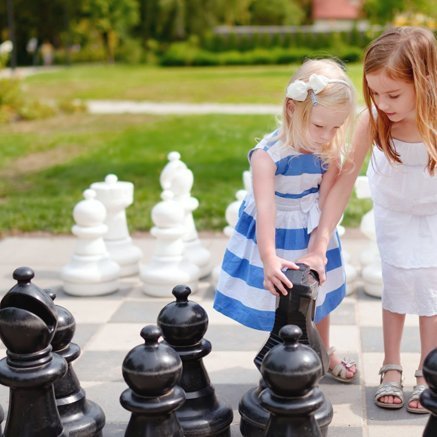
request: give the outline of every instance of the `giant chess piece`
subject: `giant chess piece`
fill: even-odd
[[[434,348],[427,356],[424,361],[423,368],[423,375],[429,387],[421,393],[420,400],[421,404],[431,412],[431,414],[424,430],[423,437],[433,437],[437,436],[437,348]]]
[[[322,363],[324,375],[327,371],[329,366],[329,358],[314,322],[315,307],[319,286],[317,274],[306,265],[298,262],[299,270],[295,270],[289,269],[285,271],[285,275],[293,285],[293,288],[287,289],[287,295],[280,294],[278,307],[275,312],[275,319],[273,328],[266,343],[254,359],[255,364],[259,370],[265,354],[275,345],[282,342],[279,332],[282,327],[292,324],[297,325],[302,331],[300,342],[311,347],[319,356]]]
[[[21,267],[14,271],[13,276],[18,282],[3,298],[0,303],[0,336],[7,349],[7,356],[0,361],[0,383],[10,387],[10,392],[8,414],[4,433],[4,437],[33,436],[58,437],[68,435],[64,430],[56,405],[53,387],[53,383],[67,372],[67,362],[57,354],[52,354],[52,347],[50,343],[55,333],[57,322],[57,316],[54,304],[46,292],[31,283],[34,273],[29,267]]]
[[[357,287],[358,271],[356,267],[351,264],[351,257],[350,253],[346,250],[344,246],[342,246],[342,258],[344,263],[344,267],[346,278],[346,295],[350,295],[355,291]],[[346,233],[345,227],[341,225],[344,215],[343,215],[339,224],[337,227],[337,231],[340,238]]]
[[[96,199],[102,202],[106,209],[107,213],[105,223],[108,227],[107,233],[103,237],[110,256],[120,267],[120,276],[124,277],[134,275],[139,272],[139,262],[142,257],[142,253],[140,249],[132,243],[127,224],[126,213],[126,208],[133,203],[134,184],[130,182],[119,181],[116,175],[108,174],[103,182],[92,183],[91,187],[96,193]]]
[[[70,311],[60,305],[55,305],[57,313],[57,325],[54,337],[51,342],[53,351],[65,359],[68,365],[67,373],[60,379],[54,382],[54,388],[57,408],[64,428],[68,433],[69,437],[98,437],[102,436],[102,430],[105,424],[105,416],[101,408],[95,403],[86,399],[85,391],[81,387],[75,372],[72,366],[72,362],[80,356],[80,347],[76,344],[71,342],[75,331],[76,325],[75,320]],[[48,291],[51,298],[55,299],[56,295]]]
[[[184,210],[184,226],[185,228],[183,236],[184,248],[184,255],[188,260],[198,266],[201,278],[208,276],[212,272],[211,256],[210,252],[204,247],[199,238],[193,218],[193,211],[197,209],[199,205],[198,200],[190,195],[193,184],[193,173],[180,159],[180,154],[177,152],[171,152],[168,156],[169,162],[164,168],[160,176],[160,181],[162,188],[173,192],[175,201],[179,202]]]
[[[104,223],[106,212],[104,205],[99,201],[95,199],[96,195],[94,190],[88,189],[84,191],[84,199],[75,206],[73,213],[76,224],[72,227],[72,231],[78,238],[74,254],[69,263],[62,268],[61,275],[65,292],[72,295],[81,296],[93,296],[109,294],[117,291],[119,287],[118,281],[120,270],[119,265],[110,259],[103,238],[107,231],[107,227]]]
[[[180,384],[187,396],[186,402],[175,412],[184,431],[184,437],[230,437],[230,428],[233,418],[232,409],[219,403],[215,395],[215,391],[210,381],[202,360],[211,350],[211,343],[203,338],[208,326],[208,317],[205,311],[200,305],[188,300],[191,291],[188,286],[178,285],[172,291],[177,300],[165,306],[158,315],[158,324],[162,331],[164,340],[176,350],[182,360],[183,366],[182,376]]]
[[[130,388],[125,390],[120,397],[120,402],[123,407],[132,413],[125,433],[125,437],[184,437],[183,432],[174,412],[185,400],[185,393],[177,384],[181,376],[182,364],[178,354],[164,342],[158,341],[161,336],[160,329],[152,324],[142,329],[141,336],[146,342],[134,348],[128,353],[123,362],[122,369],[123,377]]]
[[[260,395],[261,404],[271,413],[266,432],[266,437],[315,437],[322,436],[320,428],[314,416],[315,411],[323,404],[324,398],[317,384],[323,374],[322,366],[319,357],[310,347],[300,344],[298,340],[302,333],[299,327],[295,325],[289,325],[281,328],[280,335],[284,343],[276,346],[268,352],[261,366],[261,372],[268,387]]]
[[[149,295],[160,297],[166,297],[174,283],[185,283],[192,287],[192,290],[197,291],[199,284],[199,268],[184,257],[184,245],[182,238],[184,231],[183,221],[184,219],[184,212],[179,203],[173,200],[173,195],[171,191],[164,191],[161,196],[162,201],[153,207],[152,212],[152,220],[155,225],[150,232],[156,239],[156,244],[154,253],[151,260],[146,264],[142,265],[140,271],[140,277],[143,282],[143,292]]]
[[[313,321],[318,290],[318,280],[315,273],[306,264],[298,264],[299,270],[287,270],[285,274],[293,285],[286,296],[280,294],[278,306],[275,312],[275,319],[273,328],[267,341],[255,358],[254,363],[260,369],[264,358],[269,351],[275,346],[283,342],[279,334],[282,327],[292,324],[298,326],[302,332],[300,340],[302,344],[309,345],[317,354],[322,364],[323,375],[327,371],[329,364],[328,355]],[[269,417],[269,412],[261,405],[259,396],[266,386],[265,381],[261,379],[258,387],[254,387],[245,393],[239,404],[239,412],[241,417],[240,430],[244,437],[260,437],[264,435]],[[325,397],[323,402],[314,414],[324,437],[327,432],[327,428],[333,417],[333,410],[330,402]]]
[[[367,247],[361,252],[360,260],[362,267],[361,274],[364,286],[365,293],[371,296],[381,298],[383,285],[381,264],[381,260],[376,241],[376,234],[374,216],[374,209],[372,208],[361,218],[360,228],[361,232],[369,239]],[[370,198],[371,196],[369,184],[367,176],[359,176],[355,184],[356,193],[358,198]]]

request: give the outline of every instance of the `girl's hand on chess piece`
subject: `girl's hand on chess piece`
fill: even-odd
[[[327,258],[325,254],[323,254],[316,252],[310,252],[305,255],[297,260],[296,262],[302,263],[308,265],[312,270],[316,271],[319,277],[319,282],[321,286],[326,280],[326,276],[325,267],[327,262]]]
[[[287,288],[292,288],[292,284],[283,272],[287,269],[291,269],[298,270],[299,268],[294,262],[284,259],[274,255],[263,261],[264,269],[264,288],[274,295],[279,296],[278,290],[284,295],[288,295]]]

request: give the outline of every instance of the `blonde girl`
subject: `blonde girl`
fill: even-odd
[[[330,233],[337,223],[352,189],[354,181],[367,152],[374,145],[368,173],[374,206],[377,240],[382,261],[383,287],[382,300],[383,318],[384,360],[380,371],[381,381],[374,398],[376,405],[383,408],[396,409],[404,405],[400,348],[406,313],[419,315],[421,354],[415,375],[416,384],[407,402],[407,410],[412,413],[426,413],[419,400],[420,394],[426,388],[422,372],[424,358],[437,344],[437,87],[437,55],[436,40],[431,31],[414,27],[401,27],[388,30],[373,42],[367,49],[364,60],[363,91],[367,108],[360,118],[353,139],[352,161],[355,166],[346,165],[329,193],[319,226],[311,241],[311,251],[304,260],[323,275],[325,253]]]
[[[244,200],[237,225],[226,249],[215,297],[214,308],[241,323],[252,328],[268,331],[272,329],[278,291],[286,295],[286,288],[291,286],[282,269],[296,268],[294,261],[306,253],[312,231],[317,227],[321,208],[338,172],[345,142],[345,131],[353,117],[355,105],[355,94],[352,84],[339,64],[331,60],[311,60],[304,63],[292,78],[285,91],[282,122],[277,130],[267,135],[249,153],[253,188]],[[338,236],[334,235],[329,242],[327,254],[327,280],[320,290],[317,302],[315,318],[325,345],[329,349],[329,315],[341,302],[345,294],[345,279]],[[355,364],[347,360],[340,360],[331,348],[330,353],[330,372],[336,378],[344,382],[351,382],[356,372]]]

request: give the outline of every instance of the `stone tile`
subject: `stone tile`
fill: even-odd
[[[361,329],[361,339],[363,352],[383,352],[383,336],[382,327],[371,327],[363,326]],[[407,326],[404,329],[401,347],[401,352],[420,352],[420,343],[419,332],[416,327]]]
[[[117,310],[122,305],[122,301],[119,299],[106,300],[93,298],[87,298],[85,299],[68,297],[64,298],[60,298],[56,297],[55,303],[62,306],[72,313],[75,319],[77,324],[96,323],[105,323],[109,321]]]
[[[105,325],[102,325],[98,331],[82,350],[84,351],[88,350],[105,351],[128,351],[134,347],[144,342],[140,335],[141,331],[145,324],[131,323],[109,323]]]
[[[123,381],[122,370],[122,363],[129,351],[129,349],[125,351],[85,351],[73,364],[74,369],[80,381],[97,381],[102,382],[106,381],[119,382]]]
[[[355,310],[355,302],[350,300],[350,298],[346,298],[330,315],[331,320],[331,324],[336,325],[352,325],[356,323]]]
[[[366,387],[364,392],[365,394],[365,402],[367,413],[367,422],[372,425],[389,425],[388,429],[392,432],[391,426],[418,426],[424,428],[428,418],[428,415],[418,415],[412,414],[406,411],[406,408],[402,408],[397,410],[384,409],[376,406],[374,403],[374,388],[370,387]]]
[[[157,324],[157,317],[162,308],[170,302],[169,300],[163,301],[162,299],[156,300],[147,299],[145,300],[129,300],[120,304],[119,308],[115,311],[110,319],[110,323],[130,323]]]

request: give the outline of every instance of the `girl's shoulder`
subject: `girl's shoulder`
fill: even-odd
[[[274,162],[277,162],[286,157],[292,155],[299,154],[293,148],[284,144],[281,138],[280,132],[279,128],[274,131],[264,136],[261,141],[260,141],[249,151],[248,156],[249,161],[254,151],[259,150],[263,150],[271,157]]]

